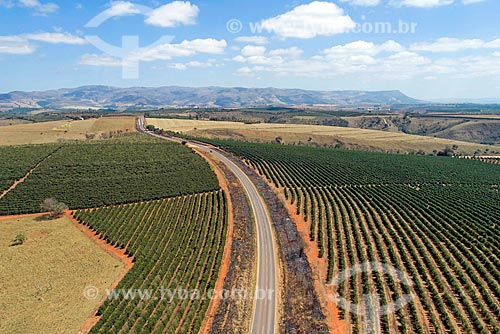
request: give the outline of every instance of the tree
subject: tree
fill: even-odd
[[[40,207],[44,211],[50,212],[50,213],[49,217],[52,219],[56,219],[60,217],[64,214],[64,211],[68,209],[68,206],[64,203],[60,202],[53,198],[48,198],[43,201]]]
[[[24,243],[27,239],[26,235],[22,234],[24,233],[19,233],[12,241],[11,246],[16,246],[24,244]]]

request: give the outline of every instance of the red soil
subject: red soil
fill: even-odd
[[[325,258],[318,258],[319,251],[318,244],[314,241],[310,241],[310,223],[304,221],[303,217],[301,215],[297,215],[295,206],[286,201],[283,193],[274,188],[279,193],[280,197],[285,204],[289,214],[296,226],[305,243],[305,252],[310,264],[313,274],[314,284],[318,298],[327,318],[327,324],[331,334],[343,334],[348,333],[349,324],[345,320],[341,320],[339,316],[339,308],[329,296],[333,296],[334,290],[324,283],[327,273],[328,264]]]
[[[349,323],[339,317],[340,312],[338,307],[330,296],[333,296],[334,290],[329,286],[325,284],[325,279],[327,275],[328,264],[325,258],[319,258],[319,249],[316,241],[310,241],[310,223],[306,222],[302,215],[298,215],[296,206],[289,203],[285,198],[283,191],[276,188],[274,184],[270,182],[264,177],[262,178],[275,192],[281,200],[287,209],[289,215],[294,222],[305,244],[305,252],[312,270],[315,289],[322,308],[325,313],[327,320],[327,324],[331,334],[344,334],[349,332]],[[259,175],[258,171],[249,166],[251,168]]]
[[[50,214],[47,212],[45,213],[40,213],[30,214],[18,215],[4,216],[0,216],[0,221],[11,220],[26,218],[31,217],[36,217]]]
[[[108,289],[114,289],[118,284],[124,277],[133,266],[133,258],[132,258],[125,254],[125,250],[117,249],[100,238],[100,236],[86,226],[78,222],[72,215],[72,211],[69,210],[65,212],[66,217],[83,233],[98,245],[105,251],[112,256],[117,259],[124,263],[124,267],[116,279]],[[85,334],[89,332],[95,324],[99,321],[100,317],[96,315],[98,308],[97,306],[92,315],[87,319],[78,332],[78,334]],[[104,302],[107,297],[104,295],[99,305],[100,305]]]

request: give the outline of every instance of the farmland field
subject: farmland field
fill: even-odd
[[[394,155],[324,149],[218,141],[213,142],[242,158],[278,189],[306,223],[308,243],[317,250],[316,258],[323,266],[319,275],[322,282],[331,291],[352,302],[362,300],[364,294],[378,293],[384,306],[406,294],[417,296],[412,302],[394,314],[384,315],[381,324],[383,333],[500,333],[500,166],[449,158]],[[367,262],[380,262],[389,264],[410,276],[415,285],[404,285],[389,275],[358,273],[339,284],[331,286],[340,273],[353,266]],[[340,316],[350,321],[352,333],[361,333],[363,321],[360,316],[340,309]]]
[[[134,257],[135,265],[119,284],[115,291],[150,291],[150,297],[139,298],[139,296],[126,298],[122,295],[114,295],[118,298],[108,298],[99,310],[100,321],[92,328],[91,333],[198,333],[210,302],[210,290],[214,288],[222,259],[227,229],[226,195],[221,191],[185,196],[141,203],[103,208],[77,211],[74,216],[83,223],[99,233],[104,239],[118,248],[125,248],[127,253]],[[188,299],[177,294],[187,290],[190,297],[196,290],[199,297]],[[167,294],[167,290],[174,293],[174,298]]]
[[[281,137],[285,144],[308,144],[312,146],[339,146],[357,149],[393,152],[415,152],[422,150],[427,153],[431,153],[435,150],[440,151],[447,147],[458,146],[458,152],[471,154],[478,150],[482,152],[487,149],[500,151],[500,147],[477,144],[455,140],[403,134],[403,133],[330,126],[290,124],[248,124],[233,122],[226,122],[191,120],[167,119],[160,119],[148,118],[147,122],[159,128],[176,132],[181,132],[186,135],[203,138],[232,140],[251,141],[265,143],[275,142],[277,137]]]
[[[0,119],[0,127],[7,126],[17,125],[22,124],[29,124],[33,122],[19,119]]]
[[[81,274],[75,281],[79,284],[74,291],[81,299],[85,286],[95,286],[100,288],[99,298],[91,303],[92,307],[80,309],[74,303],[66,321],[55,311],[53,319],[48,313],[59,307],[62,312],[68,300],[58,294],[56,299],[49,299],[50,307],[39,311],[39,321],[21,326],[28,316],[18,310],[31,307],[30,301],[19,295],[20,300],[6,299],[12,305],[4,309],[0,301],[0,318],[16,311],[20,316],[5,324],[8,333],[45,332],[35,329],[49,319],[54,323],[47,326],[47,333],[73,333],[82,327],[92,333],[142,332],[153,333],[198,333],[204,321],[205,314],[211,302],[210,294],[217,281],[225,245],[228,226],[228,210],[225,193],[221,191],[216,175],[204,159],[185,146],[139,134],[115,135],[112,139],[24,146],[7,146],[0,148],[2,180],[5,189],[31,171],[29,176],[0,198],[0,215],[40,212],[40,202],[51,197],[68,204],[76,220],[90,229],[110,248],[123,252],[133,259],[134,264],[116,287],[116,298],[106,298],[106,290],[110,285],[102,285],[97,276]],[[9,247],[7,251],[30,250],[27,254],[12,256],[12,261],[25,261],[18,269],[29,271],[28,263],[39,262],[35,272],[41,278],[47,277],[59,284],[53,276],[53,266],[46,261],[58,261],[49,256],[38,262],[38,256],[58,248],[60,238],[76,248],[66,254],[75,258],[75,263],[86,263],[72,252],[77,251],[94,264],[93,268],[105,271],[106,264],[78,245],[58,220],[42,223],[54,225],[46,228],[28,216],[19,216],[21,220],[29,219],[35,226],[28,228],[19,219],[10,224],[1,221],[0,228],[11,228],[2,236],[10,241],[20,232],[27,231],[28,241],[20,247]],[[1,270],[3,281],[13,288],[17,282],[14,275],[24,275],[5,266],[2,259]],[[150,290],[157,295],[149,299],[119,295],[121,291],[138,291]],[[48,245],[35,244],[39,236],[49,235]],[[186,298],[184,294],[198,291],[200,299]],[[65,256],[60,258],[66,266],[68,260]],[[78,231],[80,237],[91,243],[85,236]],[[98,302],[105,300],[96,313]],[[79,317],[73,317],[75,311]]]
[[[44,160],[23,183],[19,184],[0,200],[0,215],[40,212],[39,204],[45,199],[53,197],[65,203],[72,209],[95,207],[141,201],[215,190],[219,189],[217,178],[205,160],[184,146],[136,134],[107,140],[61,144],[56,152],[54,144],[23,147],[8,147],[0,148],[0,155],[7,159],[0,163],[0,168],[10,172],[2,176],[3,188],[8,187],[9,182],[24,175],[31,168],[44,157],[53,152],[51,156]]]
[[[86,135],[94,134],[97,139],[101,133],[118,132],[135,132],[135,117],[113,117],[111,118],[103,118],[83,120],[75,120],[22,124],[0,127],[0,146],[13,145],[36,144],[54,143],[59,141],[78,140],[86,140]]]
[[[16,181],[22,178],[34,167],[60,148],[58,145],[48,145],[44,146],[17,146],[0,149],[0,194],[7,189]]]
[[[99,305],[99,300],[85,299],[82,294],[83,288],[91,283],[99,289],[103,290],[110,287],[124,267],[121,261],[112,257],[83,234],[66,218],[50,221],[39,221],[32,217],[0,220],[0,333],[19,334],[31,333],[48,334],[74,334]],[[28,237],[24,245],[12,247],[10,245],[12,240],[18,233],[23,233]]]

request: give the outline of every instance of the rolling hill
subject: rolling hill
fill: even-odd
[[[228,107],[232,108],[258,106],[328,105],[345,105],[380,104],[384,105],[395,104],[413,104],[421,102],[409,97],[399,91],[378,91],[374,92],[362,91],[312,91],[296,89],[256,88],[228,88],[216,87],[194,88],[172,86],[153,88],[138,87],[132,88],[121,88],[105,86],[84,86],[79,88],[29,92],[16,91],[0,95],[0,108],[4,109],[25,108],[44,109],[42,108],[56,109],[108,108],[113,109],[179,107]]]

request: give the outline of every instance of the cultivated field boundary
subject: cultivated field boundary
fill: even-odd
[[[123,263],[124,267],[117,278],[115,280],[109,287],[110,290],[116,288],[119,283],[132,268],[134,264],[134,258],[127,255],[126,253],[126,249],[120,249],[116,248],[101,238],[99,234],[92,230],[88,227],[78,222],[78,221],[73,215],[74,211],[72,210],[65,211],[65,215],[73,224],[80,231],[102,249],[111,256],[117,259]],[[107,297],[104,295],[99,302],[98,306],[94,310],[92,314],[90,315],[77,333],[80,334],[85,334],[89,333],[93,326],[99,321],[101,317],[96,315],[100,306],[103,304]]]

